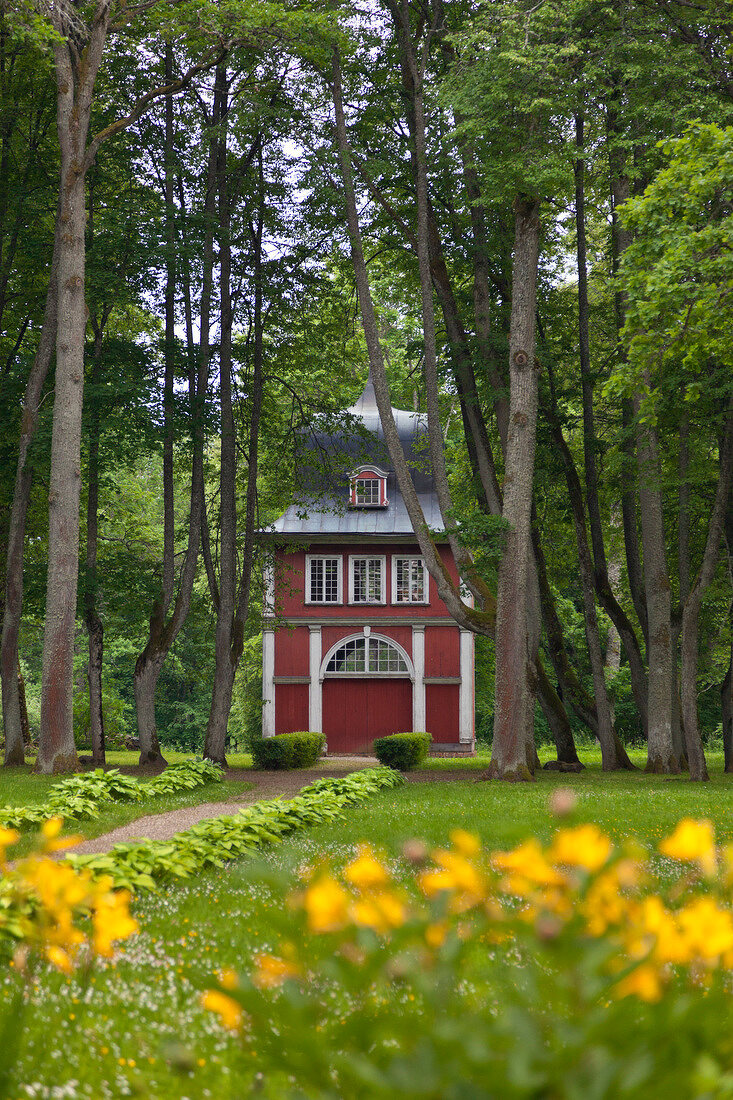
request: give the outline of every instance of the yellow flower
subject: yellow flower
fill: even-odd
[[[129,914],[129,893],[125,891],[106,894],[96,902],[93,914],[93,948],[97,954],[110,958],[113,953],[112,945],[114,941],[128,938],[139,929],[138,923]]]
[[[204,1008],[218,1015],[223,1025],[230,1030],[235,1031],[240,1028],[243,1017],[242,1007],[232,998],[226,994],[216,990],[206,990],[201,996],[201,1003]]]
[[[310,930],[316,932],[325,932],[337,930],[346,924],[349,902],[349,896],[340,884],[330,875],[323,875],[306,889],[303,902]]]
[[[41,826],[41,833],[46,840],[54,840],[59,834],[63,825],[63,819],[58,816],[47,819]]]
[[[728,910],[721,909],[713,899],[708,897],[699,897],[679,911],[677,915],[680,931],[695,956],[708,962],[733,949],[733,918]]]
[[[0,826],[0,848],[4,848],[13,844],[18,840],[20,835],[18,831]]]
[[[507,852],[495,852],[492,856],[492,863],[495,869],[508,872],[521,877],[536,885],[549,886],[562,886],[566,881],[565,877],[548,862],[540,845],[536,838],[531,838],[511,851]]]
[[[661,1000],[662,986],[659,972],[654,966],[648,963],[642,963],[616,985],[616,995],[621,998],[629,995],[633,995],[646,1002],[651,1003]]]
[[[674,832],[659,844],[659,850],[664,855],[685,862],[697,862],[706,876],[712,876],[716,869],[716,857],[713,824],[708,820],[696,821],[686,817],[677,826]]]
[[[454,847],[463,855],[467,857],[477,856],[481,849],[479,837],[462,829],[454,829],[450,834],[450,840]]]
[[[380,933],[384,933],[393,928],[399,927],[404,923],[406,912],[403,902],[392,893],[380,892],[361,898],[355,902],[351,909],[350,914],[355,923],[366,927],[370,927]]]
[[[571,828],[558,830],[555,835],[548,856],[554,864],[580,867],[591,872],[597,871],[608,861],[613,849],[611,842],[594,824],[586,824]]]
[[[429,924],[425,930],[425,939],[427,943],[431,948],[436,949],[442,946],[446,938],[447,932],[447,926],[444,922]]]
[[[389,876],[386,870],[376,859],[370,846],[363,843],[359,849],[359,856],[347,866],[343,873],[343,878],[358,890],[368,890],[378,888],[388,884]]]
[[[57,945],[52,944],[47,946],[45,952],[47,958],[51,964],[64,973],[68,974],[72,972],[73,968],[72,960],[67,952]]]
[[[300,971],[298,967],[287,960],[266,954],[258,954],[254,960],[256,968],[252,981],[261,989],[279,987],[285,980],[299,976]]]
[[[223,988],[230,990],[238,989],[239,983],[239,978],[237,973],[231,968],[224,968],[218,975],[218,979]]]

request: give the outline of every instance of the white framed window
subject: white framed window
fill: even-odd
[[[429,602],[428,582],[428,574],[423,557],[402,557],[394,556],[392,560],[392,602],[397,604],[412,603],[424,604]]]
[[[382,556],[359,556],[351,555],[349,561],[349,602],[361,604],[383,604],[385,600],[385,586],[386,558]]]
[[[361,466],[350,475],[350,495],[349,500],[351,507],[360,508],[382,508],[387,507],[389,502],[386,495],[387,473],[376,467]]]
[[[361,635],[346,639],[334,646],[323,662],[322,676],[396,676],[412,678],[413,672],[407,657],[402,648],[388,638]]]
[[[306,555],[305,603],[314,604],[339,604],[343,603],[342,584],[342,556]]]

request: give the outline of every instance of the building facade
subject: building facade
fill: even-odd
[[[386,450],[372,384],[369,380],[364,392],[336,430],[321,426],[303,440],[301,488],[296,499],[272,531],[272,564],[266,604],[272,613],[263,626],[263,736],[300,730],[324,732],[329,753],[369,753],[374,738],[397,732],[427,730],[433,736],[433,752],[460,755],[474,752],[474,637],[451,619],[423,562]],[[392,410],[424,513],[447,571],[458,584],[457,569],[447,542],[431,475],[425,471],[425,425],[418,413]]]

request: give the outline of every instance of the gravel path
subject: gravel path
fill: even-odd
[[[233,815],[241,808],[261,800],[283,796],[287,798],[295,796],[304,787],[321,778],[342,776],[378,764],[375,757],[337,757],[325,760],[316,768],[293,771],[252,771],[245,769],[230,769],[226,777],[233,781],[254,782],[255,788],[228,800],[200,804],[164,813],[145,816],[93,839],[82,842],[72,850],[79,854],[98,854],[108,852],[115,844],[141,839],[166,840],[206,819],[229,814]]]

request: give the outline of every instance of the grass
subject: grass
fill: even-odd
[[[257,1066],[198,1004],[198,995],[212,973],[221,967],[248,968],[256,953],[276,948],[272,931],[274,910],[282,904],[251,873],[252,861],[242,861],[219,872],[203,874],[195,883],[165,888],[157,895],[141,896],[134,906],[142,931],[112,963],[99,965],[87,983],[50,972],[41,976],[34,994],[26,1046],[22,1055],[23,1096],[113,1097],[128,1096],[197,1100],[212,1096],[222,1100],[247,1095]],[[415,782],[351,808],[344,822],[299,833],[262,857],[264,867],[289,873],[325,857],[338,866],[350,859],[359,840],[367,839],[386,852],[397,875],[406,868],[400,851],[405,840],[418,836],[433,844],[443,844],[456,825],[478,832],[487,848],[504,848],[531,834],[548,840],[555,824],[547,812],[548,795],[558,786],[573,788],[578,796],[576,820],[594,821],[618,839],[634,834],[655,844],[682,816],[707,816],[715,822],[720,840],[733,840],[732,777],[720,774],[722,761],[712,758],[714,777],[709,785],[690,784],[685,778],[647,776],[642,773],[603,775],[594,767],[579,775],[540,774],[536,784],[512,785],[459,780],[442,783]],[[0,987],[0,1004],[8,992]]]

